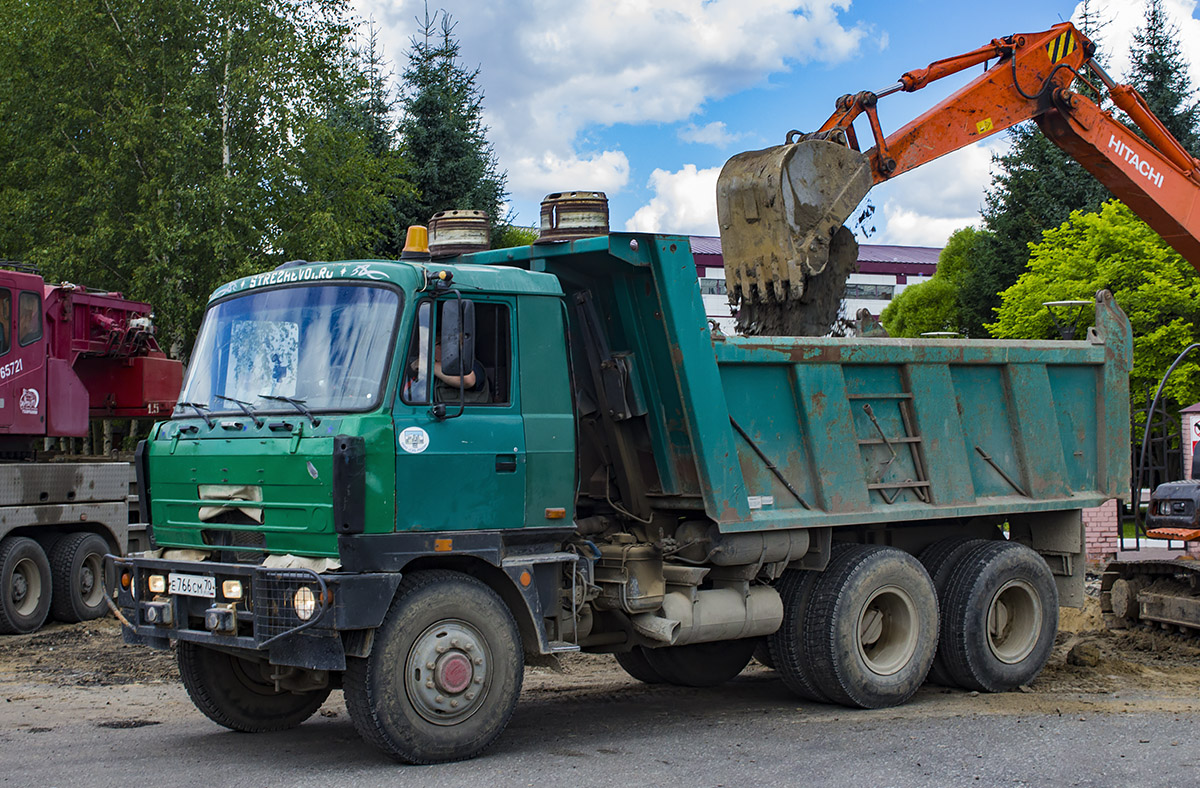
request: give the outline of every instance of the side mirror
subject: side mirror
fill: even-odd
[[[475,359],[474,348],[475,320],[473,302],[467,299],[455,298],[444,302],[442,309],[442,320],[440,329],[441,363],[442,370],[445,374],[459,376],[469,374],[474,368]]]

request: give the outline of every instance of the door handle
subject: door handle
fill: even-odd
[[[495,460],[495,468],[497,473],[515,473],[517,468],[517,459],[515,454],[497,454]]]

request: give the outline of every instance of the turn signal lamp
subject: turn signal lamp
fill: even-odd
[[[164,593],[166,590],[166,580],[164,576],[155,574],[148,577],[148,587],[150,592],[158,594]]]
[[[226,580],[222,582],[222,593],[224,598],[228,600],[240,600],[243,596],[243,587],[241,581],[237,580]]]
[[[429,248],[429,239],[427,226],[414,225],[407,228],[406,243],[401,255],[401,260],[418,260],[427,261],[431,259]]]

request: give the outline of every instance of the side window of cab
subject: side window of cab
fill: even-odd
[[[12,294],[8,288],[0,288],[0,355],[8,353],[12,346]]]
[[[511,310],[507,304],[474,301],[475,322],[474,361],[473,368],[461,375],[450,375],[442,372],[439,333],[441,317],[440,303],[425,299],[418,306],[417,316],[409,342],[401,388],[401,399],[408,404],[458,403],[461,397],[464,405],[508,405],[511,401],[512,352],[511,337]]]
[[[22,291],[18,298],[18,341],[20,345],[24,346],[41,339],[43,335],[43,324],[40,294],[32,291]]]

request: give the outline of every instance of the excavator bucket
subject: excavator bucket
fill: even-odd
[[[740,333],[777,336],[826,334],[835,319],[847,278],[857,262],[857,245],[851,232],[842,225],[874,184],[868,157],[842,144],[822,139],[805,139],[787,144],[737,155],[725,164],[717,182],[717,207],[729,300],[737,312]]]

